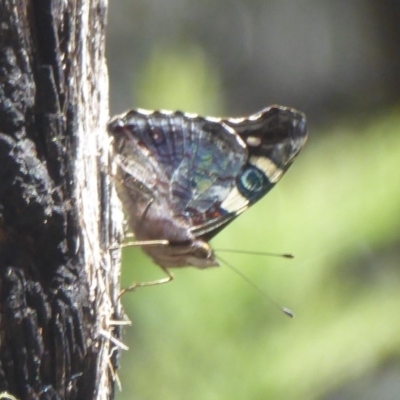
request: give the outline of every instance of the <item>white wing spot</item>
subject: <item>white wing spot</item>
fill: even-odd
[[[221,205],[222,206],[220,207],[229,212],[233,212],[238,213],[242,212],[248,207],[249,203],[248,199],[241,195],[237,188],[235,188],[237,187],[233,188],[228,196]]]
[[[267,177],[270,181],[270,182],[275,183],[280,179],[284,172],[284,171],[277,166],[273,161],[265,157],[256,156],[252,156],[249,160],[250,164],[251,164],[264,172]]]

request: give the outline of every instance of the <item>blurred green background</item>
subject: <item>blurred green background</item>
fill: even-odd
[[[170,284],[139,290],[122,298],[125,310],[133,325],[125,330],[124,341],[131,349],[122,355],[119,376],[123,387],[116,399],[202,399],[391,400],[400,399],[400,245],[400,172],[399,23],[399,6],[389,2],[332,2],[252,1],[191,2],[183,0],[134,1],[109,4],[108,53],[112,113],[121,112],[130,107],[176,109],[210,115],[244,116],[276,102],[307,112],[310,139],[288,173],[272,192],[231,224],[211,242],[215,249],[222,248],[295,253],[295,260],[232,254],[220,254],[252,280],[269,296],[296,313],[294,321],[286,317],[225,266],[204,271],[188,268],[174,272],[175,280]],[[130,248],[123,252],[122,285],[164,277],[162,271],[138,250]]]

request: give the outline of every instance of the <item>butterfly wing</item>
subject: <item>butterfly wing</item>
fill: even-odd
[[[142,197],[166,203],[162,206],[165,212],[171,214],[171,218],[185,218],[191,227],[205,223],[214,209],[223,202],[235,186],[236,177],[240,172],[248,157],[246,145],[231,127],[220,122],[179,112],[150,112],[143,110],[134,110],[116,117],[109,123],[108,128],[114,137],[114,146],[116,150],[116,160],[122,172],[124,185],[129,187],[128,194],[131,202],[137,202]]]
[[[169,220],[185,220],[190,231],[196,237],[207,241],[242,212],[268,192],[285,173],[304,144],[307,137],[304,114],[292,109],[277,106],[273,106],[247,118],[227,119],[205,118],[179,112],[156,112],[141,110],[133,110],[112,120],[109,125],[109,131],[114,135],[120,167],[128,179],[133,179],[136,192],[156,201],[152,207],[157,207],[157,202],[162,204],[163,213],[169,214]]]
[[[223,202],[214,211],[215,218],[209,218],[205,223],[193,227],[192,231],[196,236],[208,241],[237,216],[269,192],[289,168],[305,143],[307,138],[306,119],[304,114],[294,109],[278,106],[272,106],[246,118],[222,119],[221,123],[234,129],[245,143],[248,151],[247,159],[235,179],[235,185]]]

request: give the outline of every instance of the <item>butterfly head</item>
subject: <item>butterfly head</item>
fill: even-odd
[[[173,243],[155,248],[149,247],[143,247],[143,250],[149,255],[150,255],[155,262],[164,268],[171,268],[193,266],[201,269],[205,269],[211,267],[215,267],[220,265],[216,259],[213,250],[209,244],[199,239],[194,239],[196,240],[180,243]]]

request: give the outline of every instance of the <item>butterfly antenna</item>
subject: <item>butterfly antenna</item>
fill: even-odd
[[[215,249],[215,252],[219,253],[220,252],[225,252],[243,254],[251,255],[264,256],[268,256],[275,257],[292,259],[296,256],[290,253],[277,253],[265,252],[251,251],[231,249]]]
[[[294,315],[292,311],[285,307],[283,307],[274,300],[263,291],[252,281],[245,275],[230,263],[218,256],[217,258],[243,279],[251,286],[260,294],[266,299],[279,309],[282,312],[286,315],[291,318],[294,318]]]

